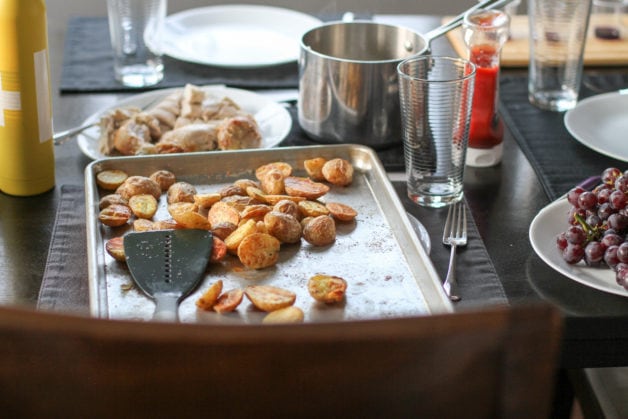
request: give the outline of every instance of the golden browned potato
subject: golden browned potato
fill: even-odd
[[[289,306],[278,310],[272,311],[265,316],[262,321],[263,324],[274,324],[297,323],[302,323],[304,320],[304,315],[303,311],[299,308],[294,306]]]
[[[293,305],[296,299],[296,295],[295,293],[285,289],[277,287],[265,285],[250,285],[252,286],[247,286],[244,292],[247,297],[256,308],[263,311],[269,312],[281,309]]]
[[[318,182],[313,182],[310,178],[302,177],[290,176],[283,179],[285,190],[287,195],[294,196],[304,197],[307,199],[314,200],[326,194],[330,189],[328,185]]]
[[[292,201],[296,203],[306,200],[306,198],[304,197],[299,196],[279,195],[264,195],[263,197],[266,203],[270,205],[274,205],[283,200],[288,200]]]
[[[325,205],[321,203],[316,201],[307,200],[298,203],[298,208],[300,212],[303,217],[316,217],[322,215],[328,215],[330,211]]]
[[[301,218],[301,214],[299,210],[298,205],[296,202],[287,199],[283,199],[274,204],[272,209],[275,211],[287,214],[292,216],[299,220]]]
[[[112,227],[116,227],[124,225],[128,222],[132,215],[131,209],[127,206],[118,204],[114,204],[107,207],[100,211],[98,219],[105,225]]]
[[[325,180],[322,172],[322,168],[324,164],[325,164],[327,160],[321,157],[316,158],[304,160],[304,167],[308,175],[312,180],[317,181],[321,181]]]
[[[237,248],[237,255],[241,262],[247,267],[251,269],[262,269],[273,265],[277,263],[279,257],[280,243],[278,239],[266,233],[260,233],[256,232],[244,237]]]
[[[216,263],[222,261],[226,257],[227,253],[227,248],[225,242],[221,239],[215,236],[213,238],[213,244],[210,256],[209,263]]]
[[[260,187],[262,191],[266,194],[271,194],[275,195],[284,193],[284,177],[282,172],[278,169],[269,169],[260,180]]]
[[[121,195],[117,194],[109,194],[102,197],[99,202],[99,209],[102,209],[101,210],[106,207],[113,204],[119,204],[123,205],[128,206],[128,200],[122,197]]]
[[[218,225],[222,223],[230,223],[236,225],[240,224],[240,215],[238,210],[232,206],[224,202],[220,201],[211,206],[209,210],[207,217],[211,225],[214,226]]]
[[[350,162],[344,159],[336,158],[328,161],[323,165],[322,172],[325,179],[330,183],[340,186],[346,186],[352,183],[354,169]]]
[[[257,232],[256,228],[256,224],[255,220],[248,220],[244,223],[237,227],[237,229],[227,236],[224,240],[227,246],[227,248],[231,253],[235,253],[243,239],[247,236],[253,234]]]
[[[225,197],[221,199],[221,202],[224,202],[232,206],[239,211],[243,211],[247,206],[252,205],[265,203],[249,196],[232,195],[232,196]]]
[[[325,204],[326,207],[334,218],[340,221],[350,221],[354,220],[357,215],[357,211],[348,205],[340,203],[334,202],[329,202]]]
[[[285,162],[273,162],[261,166],[256,169],[255,174],[256,178],[261,181],[266,175],[269,171],[274,170],[279,170],[282,174],[284,178],[291,175],[293,170],[291,165]]]
[[[154,196],[158,200],[161,195],[161,189],[157,183],[149,178],[144,176],[130,176],[116,189],[116,193],[128,200],[132,196],[142,194],[149,194]]]
[[[133,221],[133,228],[135,232],[150,231],[155,230],[154,225],[154,223],[150,220],[142,218],[140,218]]]
[[[209,208],[221,199],[221,195],[218,193],[206,193],[202,194],[194,194],[194,202],[199,208],[203,209],[207,209]]]
[[[330,217],[322,214],[321,216],[315,217],[308,222],[303,229],[303,238],[308,242],[316,246],[325,246],[331,244],[335,241],[336,236],[335,221]]]
[[[159,185],[162,192],[166,192],[169,188],[171,186],[176,182],[176,176],[171,171],[165,170],[158,170],[150,175],[149,178],[156,182]]]
[[[264,223],[267,233],[275,237],[280,241],[284,243],[296,243],[300,241],[302,232],[301,224],[299,222],[296,218],[290,215],[276,211],[271,211],[264,216]]]
[[[216,303],[222,291],[223,284],[222,280],[218,280],[210,286],[199,298],[196,302],[196,306],[201,309],[207,311],[211,310]]]
[[[252,186],[250,186],[246,188],[246,192],[249,197],[261,203],[268,203],[265,197],[266,194],[260,189]]]
[[[223,313],[230,312],[234,311],[239,305],[242,302],[244,293],[242,289],[236,288],[227,291],[220,295],[216,303],[213,307],[213,310],[219,313]]]
[[[229,196],[238,195],[243,196],[241,195],[246,195],[246,190],[241,187],[240,186],[235,184],[231,184],[231,185],[224,186],[224,187],[220,189],[219,194],[221,198],[223,198]]]
[[[196,207],[193,203],[187,202],[178,202],[168,205],[167,210],[176,222],[184,228],[211,230],[211,225],[207,218],[197,212]]]
[[[258,204],[252,205],[246,207],[240,214],[241,220],[253,219],[257,221],[263,220],[265,215],[272,210],[271,206],[263,204]]]
[[[117,261],[125,262],[126,260],[125,251],[124,253],[123,237],[115,237],[108,240],[105,244],[105,248],[108,254],[112,256]]]
[[[254,187],[259,189],[260,187],[260,183],[250,179],[246,179],[242,178],[244,179],[239,179],[234,182],[234,185],[238,187],[246,194],[246,188],[249,187]]]
[[[343,278],[330,275],[318,274],[311,277],[308,282],[308,291],[315,300],[328,304],[340,302],[344,299],[347,286],[347,282]]]
[[[99,172],[96,176],[96,181],[97,185],[106,190],[115,190],[128,178],[128,174],[121,170],[117,170],[106,170]]]
[[[212,224],[210,223],[212,227],[211,230],[214,236],[219,238],[223,240],[236,230],[238,226],[230,222],[221,222],[217,224]]]
[[[180,181],[173,184],[168,188],[167,193],[167,203],[170,204],[180,202],[187,202],[194,203],[195,201],[194,197],[197,193],[196,189],[191,183],[185,182]]]
[[[179,224],[174,220],[158,220],[153,222],[153,230],[161,230],[176,229],[185,228]]]
[[[129,206],[131,210],[136,217],[146,219],[150,219],[154,216],[157,211],[158,203],[154,196],[149,194],[141,194],[132,196],[129,200]]]

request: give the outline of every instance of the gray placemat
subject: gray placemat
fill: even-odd
[[[61,185],[60,190],[60,199],[47,262],[38,299],[38,309],[84,314],[89,314],[89,299],[84,188],[77,185]],[[459,309],[507,303],[507,299],[472,217],[469,217],[468,246],[459,249],[458,265],[460,293],[463,300],[455,305]],[[439,275],[444,279],[448,263],[449,249],[441,244],[439,240],[446,215],[446,209],[435,210],[418,207],[406,197],[405,182],[395,182],[395,187],[408,211],[417,217],[425,227],[431,237],[432,245],[431,258]]]
[[[83,314],[89,314],[89,300],[87,255],[84,187],[77,185],[60,185],[60,198],[47,261],[39,294],[37,306],[38,309]]]
[[[70,19],[66,34],[60,88],[61,93],[129,92],[182,86],[188,83],[201,85],[210,84],[224,84],[235,87],[248,88],[293,88],[298,86],[298,68],[296,62],[281,65],[250,69],[234,69],[194,64],[177,60],[169,57],[164,57],[164,78],[158,85],[145,89],[140,89],[125,87],[115,80],[113,74],[113,61],[107,19],[100,17],[75,17]]]
[[[590,176],[600,175],[605,168],[612,166],[625,170],[627,163],[600,154],[583,145],[572,137],[567,130],[564,123],[564,112],[552,112],[539,109],[529,103],[527,87],[527,76],[504,76],[500,82],[501,113],[508,127],[537,174],[549,199],[556,199],[582,180]],[[580,98],[615,90],[628,86],[628,73],[616,73],[614,74],[591,74],[584,77]]]

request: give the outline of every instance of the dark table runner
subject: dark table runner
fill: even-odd
[[[109,36],[107,19],[99,17],[77,17],[70,19],[66,35],[60,90],[63,93],[129,92],[182,86],[188,83],[201,85],[212,84],[224,84],[235,87],[248,88],[292,88],[298,86],[298,68],[296,62],[281,65],[250,69],[232,69],[188,63],[164,56],[164,79],[158,85],[143,89],[125,87],[115,80],[113,73],[113,59]]]
[[[571,136],[564,125],[564,112],[553,112],[540,110],[528,102],[527,76],[506,76],[502,77],[500,88],[501,112],[505,122],[538,175],[548,197],[552,200],[559,197],[586,177],[600,174],[607,167],[614,166],[624,170],[628,168],[627,163],[600,154],[583,145]],[[580,99],[604,92],[613,91],[628,86],[628,74],[622,73],[596,74],[585,74]]]
[[[84,187],[77,185],[62,185],[60,189],[61,195],[47,263],[38,300],[38,309],[87,314],[89,313],[89,300]],[[459,249],[458,263],[460,294],[463,300],[455,305],[457,309],[461,309],[498,304],[507,304],[507,299],[472,217],[469,217],[468,246]],[[421,221],[430,235],[432,246],[431,259],[439,275],[444,279],[448,265],[449,248],[441,244],[440,239],[447,209],[434,210],[419,207],[406,198],[405,182],[395,182],[394,186],[407,210]]]

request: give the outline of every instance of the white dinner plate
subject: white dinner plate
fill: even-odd
[[[628,161],[628,142],[626,138],[628,131],[628,93],[611,92],[590,97],[579,102],[576,107],[566,112],[564,119],[565,125],[572,136],[581,143],[597,152],[622,161]]]
[[[259,126],[262,137],[262,144],[260,148],[268,148],[276,146],[289,134],[292,126],[292,120],[288,111],[278,103],[261,95],[250,91],[222,86],[201,86],[207,93],[218,96],[228,96],[244,110],[254,116]],[[111,109],[125,107],[143,107],[155,104],[159,101],[180,88],[172,88],[152,91],[132,96],[119,102],[114,106],[102,110],[93,114],[84,121],[85,124],[99,121],[101,116]],[[78,145],[84,154],[95,160],[114,156],[108,156],[101,153],[98,145],[100,133],[100,128],[96,126],[84,131],[77,136]]]
[[[216,66],[245,68],[274,65],[296,61],[299,55],[299,46],[302,35],[308,30],[321,24],[320,20],[310,15],[287,9],[267,6],[241,5],[224,5],[192,9],[171,15],[166,17],[160,48],[164,54],[183,61]]]
[[[530,240],[533,248],[540,258],[557,271],[575,281],[598,290],[622,296],[628,297],[628,291],[616,282],[614,271],[605,266],[597,268],[586,266],[583,261],[573,265],[566,263],[562,257],[556,246],[556,236],[568,228],[567,218],[570,205],[566,198],[561,198],[542,209],[532,221],[529,232]]]

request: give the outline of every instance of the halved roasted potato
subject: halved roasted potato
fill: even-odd
[[[246,287],[244,292],[247,297],[256,308],[263,311],[269,312],[281,309],[293,305],[296,299],[296,294],[293,292],[282,288],[265,285],[252,285]]]

